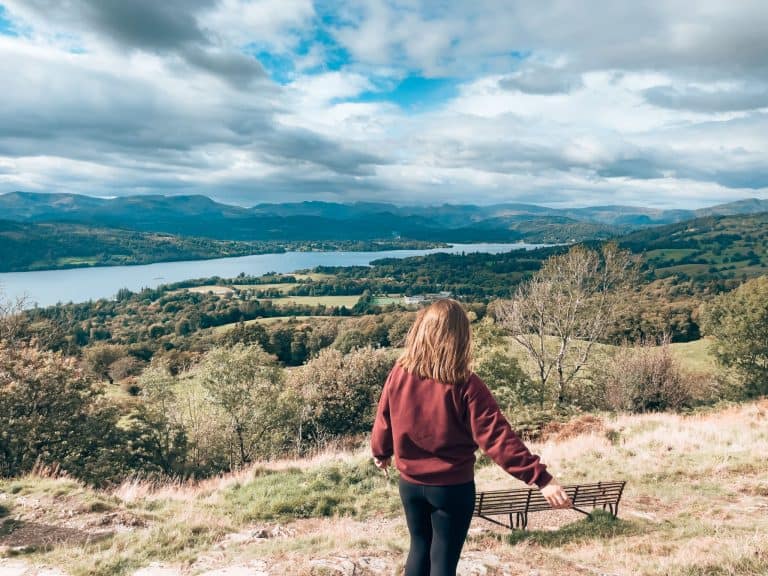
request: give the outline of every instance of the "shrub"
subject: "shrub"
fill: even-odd
[[[201,385],[205,389],[212,404],[220,409],[225,416],[225,422],[232,444],[231,460],[235,466],[251,462],[255,457],[269,455],[273,448],[273,431],[280,426],[280,414],[276,407],[282,388],[282,371],[276,363],[275,359],[256,344],[248,346],[238,344],[231,348],[216,348],[210,351],[203,360],[197,376]]]
[[[295,393],[297,399],[302,405],[302,437],[315,443],[321,440],[341,435],[368,432],[372,426],[377,400],[393,361],[390,354],[382,350],[367,347],[356,350],[346,355],[335,349],[322,350],[318,357],[291,373],[289,386]]]
[[[667,410],[678,410],[692,404],[694,400],[694,388],[692,379],[684,373],[677,360],[672,354],[669,344],[669,339],[665,338],[660,346],[647,342],[637,346],[622,346],[608,360],[601,370],[596,370],[595,381],[603,388],[605,405],[608,409],[641,412]]]
[[[116,409],[107,403],[100,388],[77,366],[75,361],[60,354],[24,346],[11,349],[0,345],[0,475],[13,476],[29,472],[37,466],[59,467],[73,476],[95,484],[102,484],[126,474],[123,435],[117,424],[119,416]]]

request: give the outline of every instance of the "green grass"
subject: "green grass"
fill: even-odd
[[[609,513],[598,509],[583,519],[566,525],[554,531],[534,530],[516,530],[506,537],[506,541],[513,545],[526,541],[545,547],[561,547],[568,544],[579,543],[589,540],[603,540],[616,537],[647,533],[655,529],[646,523],[615,518]]]
[[[393,481],[385,481],[379,471],[367,460],[327,465],[319,469],[305,470],[294,468],[282,471],[257,470],[255,477],[246,485],[237,485],[225,491],[214,507],[239,523],[247,523],[259,520],[284,520],[296,518],[311,518],[335,516],[366,517],[376,513],[393,513],[399,506]]]
[[[673,355],[681,362],[684,367],[696,372],[714,372],[717,368],[716,360],[709,350],[710,345],[710,341],[705,339],[682,343],[674,343],[669,346]]]
[[[244,325],[261,324],[269,325],[281,322],[288,322],[294,320],[298,322],[301,322],[309,320],[338,318],[339,317],[323,316],[301,315],[297,316],[281,316],[258,318],[243,322]],[[210,329],[214,333],[223,333],[230,330],[240,323],[236,322],[215,327]]]
[[[245,291],[256,291],[277,290],[283,293],[286,293],[302,284],[293,282],[291,283],[281,283],[259,284],[236,284],[231,286],[234,288]]]
[[[378,306],[386,306],[392,304],[403,304],[403,297],[400,295],[389,295],[387,296],[377,296],[373,298],[373,305]]]

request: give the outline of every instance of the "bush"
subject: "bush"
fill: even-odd
[[[638,412],[676,410],[689,406],[694,402],[695,391],[693,378],[683,372],[677,360],[672,354],[669,344],[669,339],[665,338],[660,346],[646,342],[639,346],[621,346],[597,373],[595,379],[604,392],[604,403],[608,409]]]
[[[255,344],[248,346],[238,344],[231,348],[215,348],[206,355],[197,374],[200,383],[207,393],[210,402],[220,410],[225,419],[223,423],[228,431],[232,447],[230,458],[234,466],[247,464],[257,457],[268,456],[274,451],[273,431],[280,427],[281,413],[276,409],[281,392],[283,371],[277,365],[274,357],[269,355],[259,346]]]
[[[391,355],[384,351],[368,347],[356,350],[346,355],[335,349],[322,350],[316,359],[291,372],[289,386],[302,406],[302,438],[314,443],[336,436],[370,431],[379,395],[393,362]]]
[[[73,476],[95,484],[103,484],[127,474],[124,435],[117,425],[119,414],[115,408],[107,403],[100,388],[78,368],[75,361],[60,354],[24,346],[11,349],[0,346],[0,476],[14,476],[29,472],[37,466],[58,467]]]

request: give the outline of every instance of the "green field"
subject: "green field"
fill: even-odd
[[[403,304],[403,297],[398,294],[390,294],[386,296],[375,296],[373,299],[373,305],[378,306],[386,306],[392,304]]]
[[[270,299],[275,306],[283,306],[291,304],[310,306],[324,305],[330,307],[340,307],[345,306],[349,308],[353,307],[358,301],[360,297],[359,295],[345,295],[343,296],[288,296],[281,298]]]
[[[272,283],[268,284],[236,284],[232,285],[233,288],[244,291],[252,291],[259,292],[257,291],[276,290],[285,293],[300,285],[299,283]]]

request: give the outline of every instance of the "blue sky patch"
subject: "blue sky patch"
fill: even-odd
[[[406,110],[413,111],[421,111],[425,109],[432,108],[456,96],[458,92],[459,80],[451,78],[428,78],[418,75],[410,75],[401,80],[398,84],[391,88],[378,91],[368,91],[351,100],[361,102],[376,102],[385,101],[394,103]]]
[[[8,12],[2,4],[0,4],[0,35],[12,36],[15,37],[19,35],[15,25],[10,19]]]

